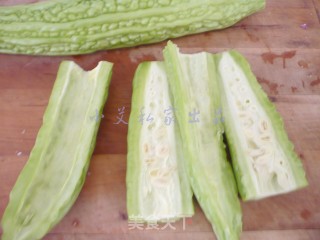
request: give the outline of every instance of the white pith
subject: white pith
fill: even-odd
[[[229,53],[224,53],[219,64],[219,69],[222,79],[224,90],[228,104],[230,121],[233,119],[239,119],[236,121],[233,120],[237,142],[233,143],[243,149],[244,159],[238,159],[235,161],[247,161],[249,171],[256,189],[257,196],[261,197],[273,195],[280,192],[285,192],[295,188],[295,183],[289,163],[277,139],[270,120],[263,108],[262,108],[249,84],[245,75],[241,69],[236,63]]]
[[[164,111],[172,106],[169,96],[168,84],[166,75],[162,66],[153,61],[150,68],[147,82],[146,83],[144,95],[144,105],[142,110],[144,117],[141,130],[140,147],[141,170],[140,181],[141,186],[140,191],[141,200],[140,205],[142,216],[138,216],[149,221],[170,219],[179,217],[182,211],[181,200],[181,195],[180,184],[177,165],[177,158],[174,125],[174,121],[169,124],[165,124],[166,113]]]
[[[220,178],[223,173],[215,170],[219,167],[219,161],[216,160],[220,158],[220,150],[215,147],[219,139],[214,134],[213,128],[215,124],[213,119],[216,117],[216,113],[212,111],[213,99],[210,83],[212,80],[209,75],[209,68],[207,56],[206,52],[200,52],[192,55],[179,53],[179,60],[181,63],[181,69],[183,74],[184,82],[188,87],[184,88],[187,92],[188,102],[184,109],[179,109],[179,111],[184,111],[185,121],[194,132],[192,141],[197,146],[196,149],[200,150],[196,153],[198,157],[198,162],[197,166],[201,169],[203,177],[207,181],[207,184],[219,181]],[[195,110],[199,113],[196,117],[200,122],[192,122],[192,117],[187,114],[194,111]],[[212,173],[216,171],[216,175]],[[220,109],[215,109],[216,111]]]

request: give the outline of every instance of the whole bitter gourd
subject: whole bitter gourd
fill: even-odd
[[[243,18],[263,8],[266,0],[143,0],[117,0],[113,1],[101,0],[92,1],[82,0],[53,0],[44,2],[26,5],[4,7],[0,7],[0,52],[5,53],[44,55],[62,55],[81,54],[93,52],[100,50],[120,48],[159,42],[163,40],[206,31],[225,28],[234,24]]]

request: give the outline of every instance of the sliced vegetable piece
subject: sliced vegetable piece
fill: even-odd
[[[174,122],[174,110],[170,100],[168,84],[163,62],[144,62],[139,65],[134,78],[132,104],[129,123],[128,142],[127,171],[127,207],[129,220],[141,220],[146,222],[175,220],[181,217],[187,217],[194,214],[192,198],[193,194],[186,173],[181,148],[181,141],[178,129]]]
[[[82,54],[101,50],[127,47],[158,42],[171,38],[202,32],[229,27],[245,17],[263,8],[266,0],[161,0],[153,1],[137,0],[133,1],[123,0],[97,0],[93,1],[83,0],[54,0],[34,4],[6,7],[0,7],[0,53],[12,53],[46,55],[59,55]]]
[[[171,91],[176,112],[177,122],[181,131],[181,135],[183,140],[183,149],[187,167],[188,174],[193,191],[208,220],[210,221],[218,239],[239,239],[242,227],[240,202],[237,195],[237,191],[235,181],[230,164],[226,158],[226,154],[222,136],[223,130],[218,80],[216,78],[216,72],[214,59],[212,55],[204,52],[193,54],[180,54],[178,48],[170,41],[164,51],[164,57]]]
[[[269,101],[268,97],[262,89],[251,70],[249,64],[241,54],[235,51],[230,51],[218,55],[217,60],[218,71],[220,76],[223,113],[225,120],[226,134],[229,146],[231,150],[232,160],[240,194],[244,200],[258,199],[294,190],[306,186],[307,182],[302,164],[294,150],[293,144],[289,140],[285,130],[283,122],[274,105]]]
[[[39,131],[34,147],[31,152],[29,159],[20,174],[10,194],[10,199],[2,219],[3,236],[1,240],[21,240],[40,239],[54,226],[61,220],[71,207],[77,198],[84,183],[91,156],[95,145],[96,137],[101,118],[101,113],[107,97],[111,74],[112,64],[107,62],[100,62],[96,68],[91,71],[86,72],[73,62],[66,61],[61,63],[48,105],[43,118],[43,123]]]

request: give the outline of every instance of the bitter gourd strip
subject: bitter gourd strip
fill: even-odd
[[[127,179],[127,207],[129,219],[149,222],[160,221],[171,221],[183,217],[191,216],[194,212],[192,200],[193,195],[185,169],[181,148],[181,141],[179,131],[174,121],[174,110],[170,100],[168,83],[163,62],[144,62],[139,65],[134,77],[133,86],[133,93],[128,136]]]
[[[292,144],[289,140],[284,127],[283,122],[274,105],[271,103],[254,76],[246,59],[239,53],[235,51],[229,51],[216,56],[217,62],[217,66],[220,77],[222,103],[226,129],[226,135],[231,152],[234,169],[237,180],[239,191],[244,200],[258,199],[291,191],[306,186],[307,182],[302,164],[294,150]]]
[[[98,50],[120,48],[152,43],[175,37],[229,27],[245,17],[263,8],[265,4],[265,0],[191,0],[125,1],[121,0],[111,1],[103,0],[97,1],[75,0],[60,0],[56,1],[50,1],[24,6],[0,7],[0,52],[7,53],[13,53],[47,55],[65,55],[90,53]]]
[[[172,92],[174,106],[176,109],[176,116],[183,141],[183,148],[189,179],[194,193],[207,218],[211,223],[218,239],[226,239],[230,240],[239,238],[242,227],[240,203],[237,194],[237,189],[231,167],[226,158],[226,154],[222,136],[223,130],[221,111],[219,88],[219,84],[215,67],[214,57],[210,53],[184,54],[179,53],[179,50],[173,43],[169,42],[164,51],[164,56],[170,88]]]
[[[74,203],[83,185],[90,160],[95,144],[98,128],[100,123],[102,110],[107,97],[111,74],[112,64],[107,62],[100,62],[96,68],[90,71],[86,72],[73,62],[66,61],[61,63],[48,105],[43,118],[43,123],[40,129],[34,146],[30,154],[29,159],[20,174],[10,194],[9,202],[2,219],[3,236],[1,240],[21,240],[40,239],[64,216]]]

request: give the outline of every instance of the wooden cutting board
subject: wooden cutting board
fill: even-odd
[[[124,121],[128,121],[130,110],[132,87],[132,79],[137,65],[142,61],[162,59],[162,50],[166,43],[118,50],[106,51],[80,56],[58,57],[43,57],[21,56],[0,54],[0,218],[8,202],[9,193],[31,150],[41,123],[43,114],[49,98],[59,65],[62,60],[73,60],[87,70],[92,69],[101,59],[115,63],[108,101],[105,107],[97,142],[85,185],[74,206],[61,222],[45,238],[46,240],[101,239],[215,239],[212,229],[197,204],[195,216],[167,226],[160,225],[158,230],[147,230],[146,224],[140,229],[134,228],[127,220],[125,195],[126,145],[127,125],[123,123],[117,124],[119,108],[125,107]],[[275,240],[279,239],[283,240],[320,239],[320,48],[320,2],[316,0],[267,0],[267,6],[265,10],[247,18],[229,29],[179,38],[173,41],[186,53],[202,51],[215,52],[233,48],[241,52],[248,58],[259,81],[283,117],[288,134],[304,164],[310,184],[307,188],[291,193],[258,201],[242,203],[244,232],[241,239]],[[0,6],[26,2],[36,2],[31,0],[8,1],[0,1]]]

